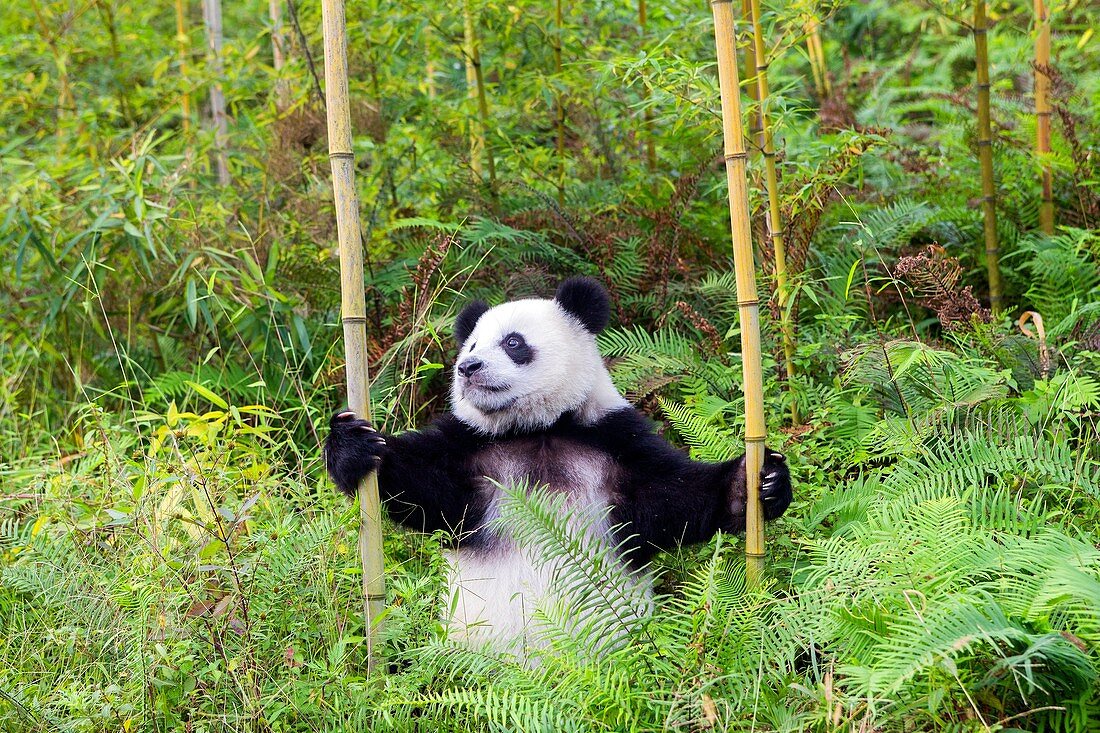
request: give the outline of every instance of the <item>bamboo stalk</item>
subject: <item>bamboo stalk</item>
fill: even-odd
[[[788,306],[789,294],[785,246],[780,215],[773,131],[768,110],[770,92],[767,73],[768,63],[761,22],[760,0],[748,0],[753,30],[753,40],[757,97],[758,101],[763,153],[765,164],[765,178],[769,205],[766,220],[775,258],[776,285],[788,391],[795,376],[794,355],[795,345],[793,329]],[[792,393],[791,410],[792,424],[796,425],[800,422],[797,403]]]
[[[721,95],[725,163],[727,175],[737,297],[739,305],[746,412],[746,565],[749,582],[754,585],[761,581],[765,553],[762,510],[759,493],[760,473],[763,464],[766,427],[764,418],[759,315],[747,194],[746,157],[742,128],[732,0],[712,0],[718,71]]]
[[[276,74],[276,111],[281,114],[290,107],[290,90],[289,81],[283,76],[283,71],[286,61],[286,38],[283,27],[282,14],[283,0],[269,0],[269,14],[272,25],[273,68]]]
[[[343,0],[321,0],[325,55],[326,112],[339,244],[341,277],[341,308],[344,337],[349,410],[368,419],[370,415],[363,258],[363,246],[360,230],[349,100],[346,23]],[[368,672],[377,666],[378,642],[385,599],[380,506],[376,474],[372,472],[359,483],[358,494],[360,513],[359,548],[362,570],[363,607],[367,631]]]
[[[433,53],[433,30],[430,22],[425,26],[424,37],[425,71],[425,81],[426,93],[429,100],[434,100],[436,96],[436,87],[435,78],[436,72]]]
[[[821,78],[823,89],[826,96],[830,95],[832,91],[831,86],[831,81],[829,77],[823,47],[823,43],[820,30],[821,24],[819,20],[815,17],[813,21],[813,25],[811,33],[814,45],[814,49],[817,59],[817,65]]]
[[[564,99],[560,91],[555,91],[555,122],[558,171],[557,198],[559,205],[564,205],[565,163],[565,120]],[[557,83],[561,84],[562,62],[563,0],[555,0],[555,33],[553,39],[553,50],[555,79]]]
[[[1043,0],[1034,0],[1034,9],[1037,27],[1034,92],[1035,98],[1035,112],[1037,120],[1036,152],[1041,162],[1041,175],[1042,195],[1040,209],[1040,229],[1047,234],[1054,234],[1054,212],[1052,192],[1052,173],[1049,163],[1043,158],[1051,151],[1051,108],[1049,100],[1051,80],[1049,74],[1051,46],[1051,27],[1049,13]]]
[[[102,0],[96,0],[95,4],[107,32],[110,44],[112,60],[111,64],[117,68],[122,66],[121,56],[122,54],[115,22],[115,14],[111,4]],[[129,102],[122,84],[115,81],[117,98],[122,116],[130,124],[133,120]]]
[[[488,128],[489,117],[480,56],[480,43],[477,36],[475,20],[471,5],[471,0],[464,0],[464,50],[468,96],[476,104],[477,112],[476,118],[472,114],[470,121],[470,150],[471,168],[478,180],[482,181],[483,165],[483,158],[486,158],[490,192],[495,195],[496,187],[495,165],[492,152],[486,145],[486,132]]]
[[[755,75],[755,60],[754,39],[753,35],[755,26],[752,26],[746,36],[742,59],[743,67],[739,81],[749,95],[754,101],[758,100]],[[741,19],[746,20],[751,19],[751,0],[742,0],[741,7]],[[758,131],[754,129],[754,137]]]
[[[756,74],[756,64],[754,38],[755,24],[746,35],[745,48],[742,55],[743,70],[739,80],[750,98],[757,104],[750,117],[749,125],[751,145],[755,145],[755,148],[750,148],[750,157],[758,151],[762,151],[764,146],[762,110],[759,104],[759,98]],[[751,0],[742,0],[741,15],[742,20],[748,20],[752,19]]]
[[[230,181],[227,152],[227,122],[224,93],[221,80],[223,71],[222,54],[222,16],[220,0],[203,0],[204,18],[207,33],[210,62],[215,78],[210,89],[211,111],[215,137],[215,155],[218,183],[222,186],[228,186]]]
[[[176,22],[176,39],[179,75],[184,85],[181,101],[182,129],[185,134],[190,130],[191,102],[189,87],[186,77],[187,71],[187,59],[189,52],[189,38],[186,26],[186,0],[175,0]]]
[[[477,89],[477,73],[474,58],[474,37],[473,18],[469,0],[464,1],[464,52],[467,95],[472,105],[476,105]],[[469,139],[469,153],[471,169],[480,182],[483,175],[483,159],[484,142],[472,113],[468,119]]]
[[[646,104],[643,113],[645,155],[648,172],[653,173],[657,170],[657,160],[653,130],[653,116],[651,108]],[[640,43],[645,44],[647,33],[647,5],[646,0],[638,0],[638,16]],[[643,100],[647,102],[650,96],[649,87],[645,85],[642,92]]]
[[[991,307],[994,313],[1002,311],[1002,283],[999,262],[999,248],[996,227],[995,189],[992,155],[992,139],[990,115],[990,88],[987,39],[988,31],[985,0],[975,0],[973,29],[976,51],[976,69],[978,96],[978,149],[981,172],[983,223],[985,250]]]
[[[818,20],[811,15],[804,23],[804,30],[806,34],[806,46],[815,88],[819,98],[823,98],[826,92],[823,54],[819,56],[817,45],[820,39],[818,32]]]

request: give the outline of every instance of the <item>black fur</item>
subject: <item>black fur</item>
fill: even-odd
[[[558,287],[554,299],[570,314],[579,320],[590,333],[599,334],[606,326],[610,316],[610,304],[609,297],[603,285],[592,277],[574,277],[566,280]]]
[[[463,344],[472,332],[481,316],[491,308],[484,300],[475,300],[466,305],[458,315],[455,320],[454,331],[455,338],[460,345]]]
[[[513,362],[519,365],[525,365],[531,363],[535,356],[535,350],[529,345],[521,334],[513,332],[502,338],[501,344],[505,352]],[[513,339],[519,343],[515,346],[509,345]]]
[[[744,531],[745,483],[744,458],[715,464],[693,461],[656,434],[652,422],[630,407],[608,413],[592,427],[578,424],[570,412],[545,430],[490,437],[480,435],[450,414],[423,430],[390,437],[369,430],[366,422],[343,412],[333,417],[325,451],[329,471],[340,490],[352,495],[360,479],[377,467],[380,493],[391,516],[398,522],[422,531],[444,530],[466,536],[464,546],[475,548],[490,498],[476,469],[478,455],[492,446],[522,441],[522,452],[533,456],[529,471],[532,483],[552,481],[559,462],[554,456],[564,448],[579,446],[605,454],[614,463],[614,486],[608,486],[613,518],[631,563],[645,563],[656,551],[706,541],[717,531],[735,532]],[[760,484],[766,519],[775,519],[787,509],[792,497],[790,475],[782,456],[767,450]]]

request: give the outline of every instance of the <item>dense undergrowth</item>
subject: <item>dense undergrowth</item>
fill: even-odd
[[[170,11],[120,0],[39,0],[0,9],[2,39],[0,276],[0,730],[755,730],[759,731],[1096,730],[1100,725],[1100,232],[1098,52],[1085,3],[1054,4],[1054,147],[1040,162],[1032,151],[1030,3],[994,3],[991,39],[998,225],[1009,313],[987,312],[974,114],[973,47],[963,3],[766,3],[783,212],[795,293],[796,378],[784,379],[758,155],[750,161],[765,317],[765,385],[772,441],[787,453],[796,484],[796,504],[770,531],[768,583],[747,589],[736,536],[658,558],[660,599],[641,624],[622,624],[584,590],[616,567],[598,554],[578,557],[551,501],[537,492],[513,494],[507,521],[546,558],[560,560],[561,604],[545,609],[548,650],[535,668],[449,643],[440,627],[441,538],[388,532],[384,674],[366,676],[355,510],[335,495],[319,464],[320,425],[341,400],[338,275],[322,112],[311,64],[320,64],[319,8],[289,3],[292,108],[276,113],[266,3],[227,3],[224,85],[230,105],[230,187],[217,186],[211,168],[212,134],[178,112],[182,93],[201,105],[213,72],[194,52],[180,69]],[[368,1],[349,5],[375,422],[400,431],[445,409],[451,318],[464,300],[544,294],[565,274],[599,275],[612,293],[615,323],[600,339],[620,389],[701,459],[739,454],[743,400],[709,13],[701,3],[653,3],[642,43],[632,7],[621,3],[568,3],[560,34],[549,3],[477,1],[497,185],[472,179],[466,133],[471,113],[459,54],[463,20],[447,6]],[[815,92],[803,39],[808,15],[821,17],[831,92]],[[1040,163],[1054,169],[1055,234],[1038,231]],[[559,156],[554,109],[561,98],[566,122]],[[189,40],[201,50],[196,6]]]

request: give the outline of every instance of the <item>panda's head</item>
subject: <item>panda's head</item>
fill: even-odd
[[[495,435],[514,430],[533,430],[548,427],[566,412],[575,411],[578,420],[589,425],[609,410],[626,406],[626,402],[613,385],[597,349],[595,337],[606,325],[609,317],[609,297],[600,283],[592,278],[578,277],[563,281],[553,299],[526,299],[508,302],[492,307],[480,300],[468,304],[456,318],[455,335],[460,346],[452,384],[453,414],[479,432]]]

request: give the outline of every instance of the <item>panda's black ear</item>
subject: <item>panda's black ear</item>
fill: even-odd
[[[558,288],[555,295],[555,301],[567,312],[578,319],[590,333],[598,335],[606,326],[610,316],[610,303],[607,291],[599,281],[593,278],[580,276],[567,279]]]
[[[458,315],[455,320],[454,331],[455,338],[460,345],[464,343],[472,332],[481,316],[491,308],[484,300],[475,300],[466,305]]]

